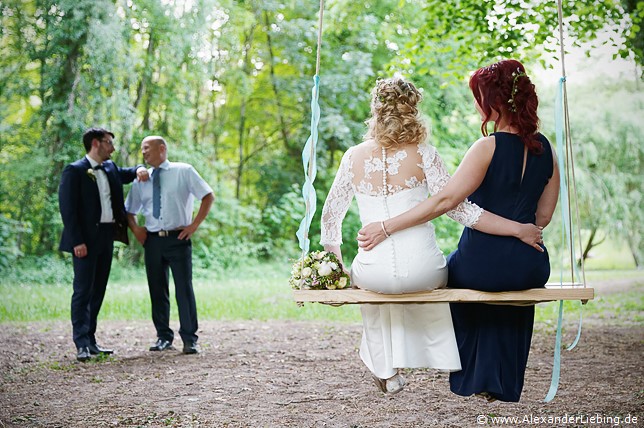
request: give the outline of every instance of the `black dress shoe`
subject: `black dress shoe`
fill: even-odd
[[[112,349],[104,348],[97,344],[90,344],[88,347],[90,354],[93,355],[105,354],[110,355],[108,354],[113,354],[113,350]]]
[[[79,347],[77,350],[77,354],[76,358],[77,360],[82,362],[87,361],[91,359],[91,356],[90,351],[88,347]]]
[[[183,354],[198,354],[199,352],[199,350],[196,343],[185,343],[183,347]]]
[[[150,351],[163,351],[167,349],[172,349],[172,344],[169,340],[158,339],[155,344],[155,345],[149,348]]]

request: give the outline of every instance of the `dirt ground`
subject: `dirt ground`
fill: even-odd
[[[408,370],[408,386],[398,395],[386,396],[377,390],[358,355],[361,325],[328,324],[307,322],[211,321],[201,322],[200,334],[201,354],[189,356],[180,353],[181,341],[176,342],[177,349],[160,353],[147,351],[154,338],[152,322],[100,322],[99,327],[100,344],[116,348],[115,356],[84,363],[76,363],[73,347],[70,343],[71,328],[68,322],[16,324],[2,324],[0,338],[0,427],[371,427],[472,427],[485,424],[489,426],[616,426],[617,417],[622,427],[627,419],[631,426],[644,425],[644,330],[641,326],[607,325],[605,321],[586,319],[580,344],[575,350],[563,352],[561,378],[558,394],[552,403],[542,402],[549,388],[555,338],[552,326],[536,325],[522,401],[518,403],[488,403],[475,397],[460,397],[450,393],[447,374],[429,370]],[[517,422],[502,423],[491,418],[505,416],[519,418]],[[563,342],[570,343],[577,329],[570,325]],[[564,423],[566,417],[577,417],[574,423]]]

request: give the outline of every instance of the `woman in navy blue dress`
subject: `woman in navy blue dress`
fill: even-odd
[[[538,132],[537,94],[520,61],[505,60],[477,70],[470,78],[470,88],[482,121],[481,130],[484,136],[471,146],[454,175],[442,191],[405,213],[379,224],[367,225],[359,233],[360,246],[367,251],[386,238],[381,226],[390,234],[430,220],[444,213],[466,197],[487,211],[521,223],[533,223],[542,228],[549,224],[557,202],[559,186],[559,175],[553,151],[547,139]],[[477,394],[489,400],[519,401],[524,381],[524,375],[531,341],[534,317],[534,306],[506,306],[470,303],[451,304],[452,316],[463,370],[450,374],[450,389],[456,394],[466,396]],[[497,236],[481,233],[475,225],[464,230],[457,249],[448,259],[448,287],[476,289],[486,291],[507,291],[543,287],[550,274],[548,255],[542,240],[528,245],[509,236]],[[487,135],[487,122],[494,122],[494,133]]]

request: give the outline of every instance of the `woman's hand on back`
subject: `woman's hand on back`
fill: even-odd
[[[541,252],[544,252],[543,243],[543,228],[530,223],[526,223],[518,225],[518,232],[516,237],[526,244],[532,247]]]
[[[358,232],[358,236],[357,238],[359,247],[366,251],[368,251],[372,249],[387,238],[382,227],[380,222],[373,222],[365,226]]]

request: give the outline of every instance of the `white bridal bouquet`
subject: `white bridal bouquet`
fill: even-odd
[[[350,286],[349,276],[343,271],[343,267],[334,253],[325,251],[316,251],[310,253],[296,261],[293,265],[289,282],[293,289],[305,290],[344,289]]]

